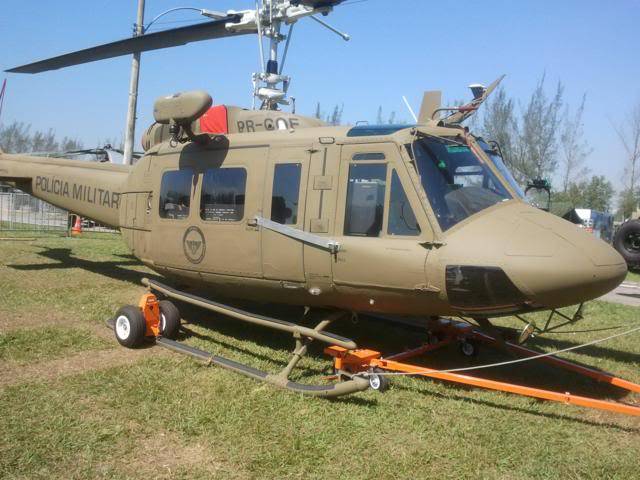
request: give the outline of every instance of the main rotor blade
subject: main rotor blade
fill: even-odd
[[[5,71],[11,73],[27,73],[32,74],[126,55],[182,45],[193,42],[252,33],[250,30],[231,32],[225,28],[225,23],[236,22],[240,19],[241,15],[230,15],[224,18],[208,22],[156,32],[93,47],[10,69]]]

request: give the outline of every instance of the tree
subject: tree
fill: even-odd
[[[64,137],[60,143],[60,150],[63,152],[78,150],[83,149],[83,144],[77,139],[73,139],[68,137]]]
[[[329,116],[328,114],[327,117],[326,122],[330,124],[331,125],[340,125],[342,118],[343,111],[344,107],[343,103],[340,107],[336,104],[334,108],[333,113]]]
[[[584,191],[584,199],[585,207],[603,212],[608,212],[611,208],[612,201],[614,193],[614,188],[610,181],[606,179],[603,175],[598,176],[593,176],[590,181],[586,185]]]
[[[382,106],[379,106],[377,111],[376,122],[377,125],[381,125],[384,123],[383,118],[383,113]]]
[[[485,109],[482,132],[487,139],[497,141],[500,145],[507,164],[518,181],[523,185],[533,178],[550,176],[556,169],[557,161],[560,114],[563,103],[563,86],[559,81],[552,99],[547,98],[544,88],[546,75],[542,75],[528,101],[526,108],[522,109],[521,115],[516,115],[514,101],[508,97],[504,89],[500,87]]]
[[[51,128],[45,133],[36,130],[31,139],[31,145],[29,150],[33,152],[51,152],[59,150],[59,145],[55,137],[55,134]]]
[[[5,127],[0,127],[0,148],[7,153],[60,152],[82,149],[82,143],[77,139],[65,137],[59,143],[54,132],[51,128],[46,132],[37,131],[30,135],[31,126],[20,122],[14,122]]]
[[[0,149],[8,153],[18,153],[29,152],[31,149],[31,136],[29,132],[31,126],[16,121],[0,129]]]
[[[631,218],[635,212],[638,203],[637,199],[639,194],[631,189],[627,188],[620,193],[619,202],[618,215],[622,221]]]
[[[517,141],[517,122],[514,113],[514,101],[508,97],[503,87],[500,87],[495,93],[492,100],[486,105],[484,112],[483,122],[481,130],[483,135],[486,139],[498,142],[501,148],[505,161],[515,175],[521,179],[524,173],[515,162],[514,148]]]
[[[552,200],[555,203],[565,202],[574,208],[586,208],[606,212],[610,211],[614,194],[614,189],[612,183],[603,176],[592,176],[589,181],[570,182],[567,186],[566,190],[554,193]]]
[[[558,136],[560,121],[560,111],[563,104],[563,86],[559,81],[552,99],[548,99],[544,89],[545,75],[543,75],[536,86],[523,113],[516,148],[516,155],[523,171],[530,178],[544,178],[549,176],[555,171],[557,164]]]
[[[589,147],[588,142],[583,138],[584,132],[582,119],[584,111],[586,99],[586,93],[582,98],[581,104],[572,116],[567,105],[565,109],[564,118],[560,136],[561,156],[561,181],[562,191],[566,193],[570,183],[580,181],[589,171],[584,165],[586,158],[590,155],[593,150]]]
[[[625,219],[629,217],[637,207],[639,197],[638,192],[639,188],[640,166],[640,102],[638,102],[627,117],[625,124],[613,126],[622,144],[627,156],[623,179],[625,187],[621,196],[621,208]]]
[[[320,102],[317,102],[314,116],[315,118],[320,119],[322,118],[321,107]]]
[[[390,115],[388,120],[388,124],[392,125],[395,124],[396,120],[396,112],[394,111],[392,111]]]

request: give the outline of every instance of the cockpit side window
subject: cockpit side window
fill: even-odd
[[[350,236],[379,237],[382,230],[384,215],[384,206],[387,176],[387,165],[382,163],[370,164],[363,163],[361,164],[350,164],[347,193],[347,202],[345,214],[344,234]]]
[[[526,200],[525,192],[515,179],[504,162],[501,156],[498,144],[494,142],[492,147],[482,139],[478,139],[478,143],[479,145],[493,162],[495,166],[503,177],[509,184],[518,197],[524,200]]]
[[[189,215],[190,207],[191,191],[194,173],[191,169],[178,170],[165,172],[162,176],[159,209],[159,214],[160,218],[173,219],[186,219]]]
[[[388,235],[415,236],[419,235],[421,231],[411,206],[396,170],[394,169],[392,174],[389,209],[389,216],[387,230]]]

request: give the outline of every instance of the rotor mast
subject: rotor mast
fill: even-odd
[[[314,17],[315,14],[328,15],[340,1],[268,0],[262,0],[256,3],[256,11],[232,12],[243,14],[243,20],[253,14],[253,23],[250,19],[246,25],[255,24],[259,44],[261,72],[253,74],[254,98],[254,106],[259,100],[261,109],[270,110],[277,110],[280,105],[289,105],[290,101],[286,98],[291,78],[282,74],[282,68],[288,49],[294,24],[300,19],[308,16],[326,28],[340,36],[346,41],[350,39],[349,35],[343,33]],[[269,39],[268,50],[268,56],[266,63],[263,55],[264,49],[262,43],[265,37]],[[286,44],[282,60],[279,57],[279,44],[286,40]],[[281,33],[283,24],[290,25],[286,35]]]
[[[288,3],[281,0],[263,0],[261,8],[257,8],[256,16],[260,29],[257,41],[262,42],[264,37],[269,38],[268,57],[266,63],[261,57],[262,72],[253,74],[254,94],[254,106],[257,99],[261,102],[261,109],[272,110],[277,110],[279,105],[288,105],[289,101],[285,98],[290,78],[282,75],[279,66],[279,43],[286,38],[281,33],[282,20],[280,16],[286,16],[286,12],[279,13],[278,9],[283,7],[283,4]],[[260,44],[260,54],[263,55],[263,48]],[[260,82],[264,82],[264,86],[260,86]],[[282,87],[278,86],[282,83]]]

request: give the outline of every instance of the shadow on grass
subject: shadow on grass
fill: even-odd
[[[519,384],[541,389],[564,392],[569,390],[573,394],[599,399],[624,399],[630,393],[626,390],[539,362],[532,362],[512,367],[494,368],[482,371],[478,376],[498,381]],[[329,330],[334,333],[355,339],[359,345],[385,352],[395,352],[420,345],[426,337],[415,331],[398,326],[382,325],[378,322],[362,320],[356,324],[346,321],[333,324]],[[220,315],[212,314],[183,303],[180,307],[184,317],[189,323],[206,328],[213,328],[221,334],[277,350],[290,350],[293,346],[292,337],[286,334],[248,325]],[[492,363],[512,358],[489,347],[483,348],[479,358],[471,359],[461,356],[454,344],[435,353],[424,355],[417,363],[429,368],[446,369]],[[638,355],[594,346],[586,352],[595,356],[607,356],[621,362],[632,363],[637,361]],[[528,413],[572,420],[593,425],[603,425],[596,422],[589,422],[576,417],[548,414],[531,409],[525,409],[489,402],[483,402],[490,406],[521,411]],[[289,307],[278,307],[280,315],[274,314],[273,308],[261,307],[259,312],[293,321],[300,317],[302,310]],[[261,359],[284,365],[263,354],[257,354],[247,349],[234,346],[209,337],[203,339],[217,342],[222,346]],[[556,349],[577,345],[573,342],[538,337],[535,344]],[[329,360],[322,352],[324,346],[314,341],[308,355],[318,359]],[[300,373],[302,378],[318,374],[317,369],[311,369],[316,371]],[[456,385],[462,392],[476,388],[463,385]],[[199,338],[208,336],[196,333]]]
[[[217,346],[227,350],[231,350],[263,361],[270,362],[283,367],[286,366],[287,362],[278,360],[275,359],[248,349],[243,348],[229,343],[219,339],[216,339],[211,336],[201,334],[183,325],[181,327],[181,333],[178,341],[190,338],[195,338],[213,343]],[[209,352],[214,354],[217,352]]]
[[[617,350],[599,345],[589,345],[576,351],[595,358],[605,358],[619,362],[632,364],[640,362],[640,354]],[[532,344],[554,349],[554,350],[567,348],[579,345],[581,343],[555,338],[549,338],[542,336],[538,336]],[[580,362],[573,362],[597,370],[597,368],[589,365],[578,363]]]
[[[534,409],[521,407],[494,402],[487,400],[471,398],[455,394],[449,395],[428,390],[420,386],[419,393],[427,395],[444,400],[453,400],[461,402],[480,404],[487,407],[543,417],[554,420],[560,420],[578,423],[589,426],[602,427],[606,427],[611,428],[628,433],[640,433],[640,428],[625,426],[610,422],[600,422],[563,414],[544,412]],[[405,391],[416,392],[415,388],[408,388],[395,384],[393,388]],[[580,407],[567,405],[566,408],[572,408],[578,411],[584,408]],[[543,403],[545,400],[540,400],[529,397],[529,399],[538,403]]]
[[[640,294],[624,293],[617,293],[617,295],[634,298],[640,299]]]
[[[145,277],[157,280],[163,280],[161,276],[148,272],[143,272],[125,267],[132,266],[139,266],[143,265],[132,255],[114,255],[123,259],[120,261],[97,261],[84,259],[73,256],[71,248],[54,248],[44,247],[44,251],[38,252],[38,255],[58,263],[11,265],[6,265],[10,268],[23,271],[39,271],[60,270],[77,268],[92,272],[112,279],[129,282],[140,286],[141,279]]]

